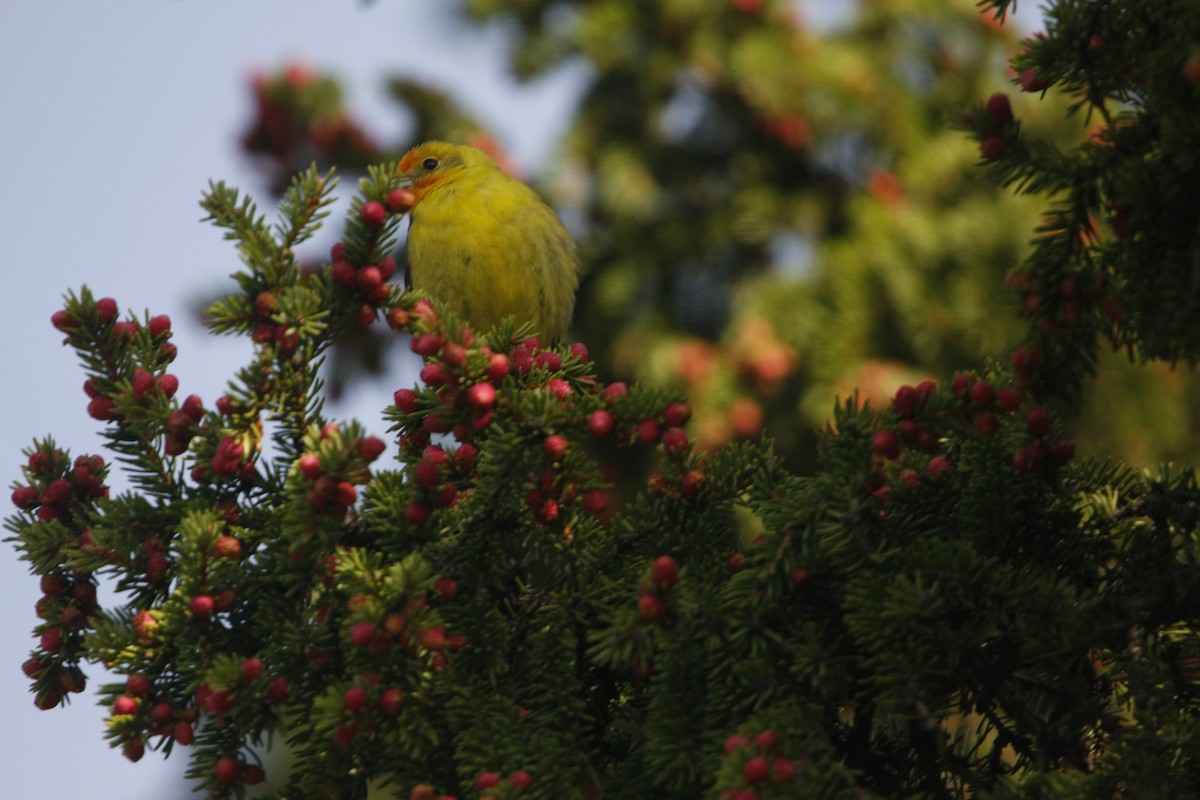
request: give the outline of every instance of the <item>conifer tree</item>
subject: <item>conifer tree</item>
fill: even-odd
[[[975,98],[956,136],[974,139],[986,173],[999,184],[1052,203],[1013,285],[1023,296],[1024,341],[1007,357],[898,387],[882,404],[848,392],[813,438],[813,469],[801,471],[764,439],[697,446],[690,400],[656,385],[602,378],[582,341],[549,348],[512,324],[477,332],[425,298],[396,288],[395,244],[404,204],[391,162],[368,166],[326,264],[304,270],[294,251],[326,219],[335,177],[312,166],[290,180],[273,224],[241,193],[217,182],[201,205],[239,252],[236,288],[208,309],[212,332],[252,338],[255,353],[211,407],[178,386],[168,318],[122,313],[115,301],[80,288],[51,319],[86,370],[87,412],[104,426],[108,454],[71,457],[47,437],[31,446],[6,527],[41,583],[37,648],[25,665],[39,706],[52,709],[85,685],[87,663],[103,663],[126,680],[103,687],[110,741],[135,761],[149,748],[186,748],[191,777],[212,797],[245,796],[266,780],[265,749],[284,741],[296,757],[272,797],[518,798],[1185,797],[1200,794],[1197,523],[1200,495],[1191,469],[1142,470],[1077,455],[1063,422],[1080,405],[1105,342],[1144,358],[1195,362],[1200,110],[1200,10],[1190,3],[1061,2],[1048,8],[1046,29],[1013,60],[1021,91],[1066,96],[1071,114],[1098,126],[1075,139],[1028,124],[1005,92]],[[420,385],[396,387],[387,442],[327,413],[320,367],[338,342],[365,325],[387,331],[423,360]],[[734,39],[780,34],[754,21],[780,10],[774,3],[608,3],[582,7],[576,37],[648,19],[685,39],[692,13],[721,8],[696,36],[712,45],[738,19]],[[532,37],[520,51],[529,70],[562,51],[540,3],[478,3],[479,13],[516,13]],[[609,55],[619,68],[646,75],[635,35]],[[761,274],[763,239],[732,251],[737,270]],[[785,184],[800,155],[760,154]],[[625,268],[598,243],[596,283]],[[111,497],[106,479],[116,464],[131,477],[131,489]],[[651,232],[640,219],[596,221],[597,229]],[[101,579],[118,592],[112,608],[96,602]],[[655,269],[684,271],[683,249]],[[1012,3],[993,0],[985,11],[1000,20]],[[771,64],[754,61],[744,78],[770,74]],[[701,68],[713,51],[684,48]],[[599,318],[584,305],[581,332]],[[766,131],[794,139],[795,125]]]

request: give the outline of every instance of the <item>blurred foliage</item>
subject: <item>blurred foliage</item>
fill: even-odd
[[[518,78],[531,81],[569,64],[587,64],[587,77],[560,149],[536,181],[577,235],[587,273],[580,290],[572,336],[587,343],[604,377],[647,380],[691,393],[702,445],[769,431],[792,464],[811,470],[814,450],[810,429],[827,419],[834,397],[860,388],[867,399],[883,400],[905,381],[927,376],[946,381],[956,369],[984,367],[989,358],[1005,360],[1025,330],[1015,314],[1030,301],[1010,275],[1030,252],[1030,237],[1056,196],[1013,194],[980,177],[978,148],[960,130],[982,98],[1019,80],[1008,61],[1019,49],[1018,35],[1003,14],[966,0],[933,4],[907,0],[856,5],[743,0],[669,0],[658,3],[468,0],[462,10],[479,23],[504,26],[511,36],[509,67]],[[402,76],[388,79],[389,91],[414,124],[402,142],[372,145],[341,105],[331,81],[293,68],[255,84],[259,114],[246,141],[278,183],[309,158],[353,170],[434,137],[479,145],[516,173],[493,134],[450,96]],[[1200,439],[1187,421],[1200,393],[1195,377],[1170,370],[1134,368],[1094,350],[1075,354],[1083,374],[1095,366],[1105,400],[1076,408],[1072,427],[1083,451],[1148,465],[1166,457],[1196,460]],[[1053,90],[1044,99],[1022,93],[1011,100],[1020,128],[1049,148],[1069,149],[1087,141],[1095,119],[1067,115],[1068,99]],[[384,339],[359,332],[346,353],[368,353],[367,368],[381,369]],[[1086,20],[1115,42],[1120,22]],[[1186,298],[1157,278],[1152,294]],[[805,20],[825,20],[834,9],[840,21],[814,27]],[[1134,349],[1138,342],[1126,336],[1114,344]],[[1137,263],[1155,263],[1148,250]]]

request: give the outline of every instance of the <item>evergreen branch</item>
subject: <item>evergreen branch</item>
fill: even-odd
[[[329,214],[329,208],[335,200],[333,193],[338,183],[333,167],[322,176],[314,163],[307,170],[294,176],[289,187],[280,201],[280,220],[276,228],[280,250],[291,251],[297,245],[311,237]]]
[[[258,213],[256,205],[249,197],[241,198],[238,189],[228,187],[222,182],[209,183],[209,190],[203,195],[200,205],[208,214],[202,221],[210,222],[226,230],[225,238],[235,241],[245,263],[250,266],[272,264],[278,265],[280,252],[263,216]]]

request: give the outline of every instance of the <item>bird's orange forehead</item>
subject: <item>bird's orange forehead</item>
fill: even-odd
[[[420,147],[415,147],[408,151],[402,158],[399,163],[397,171],[400,174],[408,173],[421,157]]]

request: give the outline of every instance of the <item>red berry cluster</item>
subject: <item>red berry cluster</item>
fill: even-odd
[[[511,792],[503,795],[522,794],[532,785],[533,779],[531,773],[525,770],[517,770],[504,777],[498,772],[486,771],[477,776],[474,786],[479,793],[480,800],[496,800],[498,794],[493,794],[493,789],[498,793],[502,791],[506,785],[511,788]],[[440,800],[448,800],[445,796]]]
[[[779,754],[779,737],[773,730],[761,730],[752,737],[742,734],[734,734],[725,740],[724,750],[728,757],[735,759],[742,765],[736,785],[724,788],[719,796],[723,800],[756,800],[771,796],[772,789],[793,783],[796,777],[796,768],[793,761]]]
[[[447,508],[456,505],[462,498],[464,492],[469,491],[478,456],[478,449],[469,442],[464,442],[455,449],[449,450],[440,445],[427,445],[422,452],[421,459],[411,467],[410,474],[416,487],[414,497],[404,510],[405,520],[414,527],[421,527],[427,522],[434,508]]]
[[[168,400],[174,396],[180,386],[177,377],[160,371],[178,355],[175,345],[171,342],[171,321],[167,315],[158,315],[149,319],[144,330],[136,319],[117,321],[118,307],[113,298],[101,298],[92,302],[85,294],[85,300],[53,314],[50,321],[56,328],[68,334],[68,341],[94,347],[102,361],[114,366],[111,374],[90,378],[84,382],[83,389],[89,400],[87,413],[97,420],[108,421],[117,419],[117,405],[128,399],[125,414],[129,419],[140,418],[160,398]],[[115,366],[129,363],[129,345],[138,335],[145,333],[151,347],[147,364],[126,368]]]
[[[106,374],[93,375],[84,382],[83,389],[89,399],[88,414],[99,420],[150,426],[150,435],[163,435],[163,452],[170,457],[186,454],[194,438],[202,432],[205,413],[202,401],[197,395],[190,395],[178,406],[173,402],[180,386],[177,377],[162,370],[176,357],[176,347],[169,341],[172,333],[170,318],[166,315],[153,316],[143,325],[135,320],[117,320],[118,306],[110,297],[92,301],[86,293],[83,299],[56,313],[51,321],[69,334],[68,341],[111,367]],[[198,484],[222,477],[254,478],[253,454],[246,454],[252,437],[228,435],[202,449],[207,451],[192,467],[191,476]],[[227,396],[217,402],[217,409],[228,417],[239,412]]]
[[[1025,405],[1025,397],[1020,388],[1020,372],[1014,385],[998,385],[962,371],[955,378],[951,388],[951,398],[938,397],[936,383],[927,380],[914,387],[906,385],[899,388],[893,398],[892,409],[898,419],[894,426],[881,428],[872,434],[868,448],[883,462],[897,464],[894,480],[902,487],[915,487],[923,476],[934,481],[953,471],[952,455],[943,439],[963,430],[989,438],[998,434],[1004,418],[1011,417]],[[1024,471],[1040,465],[1062,466],[1074,455],[1074,447],[1067,441],[1050,441],[1050,419],[1041,408],[1033,408],[1028,411],[1026,426],[1029,439],[1013,458],[1013,465]],[[887,498],[891,488],[883,471],[878,471],[867,488],[876,497]]]
[[[637,604],[638,612],[645,621],[653,623],[665,617],[668,611],[668,604],[664,598],[679,580],[679,565],[669,554],[657,557],[650,569],[648,582],[643,582]]]
[[[395,417],[401,426],[401,454],[414,465],[413,478],[424,494],[411,509],[413,519],[423,523],[433,505],[428,494],[445,486],[440,473],[447,460],[428,452],[431,435],[450,433],[458,442],[469,443],[486,432],[502,407],[517,416],[519,404],[505,401],[503,382],[514,379],[520,390],[535,392],[547,402],[535,419],[515,421],[540,435],[546,466],[527,495],[527,502],[540,522],[554,522],[566,506],[576,503],[589,515],[600,516],[608,512],[608,495],[584,479],[583,456],[578,460],[569,433],[582,423],[595,439],[614,439],[619,446],[659,443],[670,462],[686,463],[692,447],[684,428],[692,413],[685,403],[674,402],[649,415],[644,397],[631,398],[624,382],[601,387],[584,368],[588,355],[582,343],[571,344],[566,353],[542,347],[536,337],[518,341],[507,352],[495,351],[489,343],[478,342],[468,328],[450,329],[427,300],[418,300],[399,317],[413,335],[409,348],[427,361],[420,374],[426,390],[400,389],[394,393]],[[684,494],[693,495],[704,481],[699,472],[678,482]],[[477,451],[471,448],[472,462]]]
[[[526,495],[525,502],[533,511],[535,518],[545,525],[559,519],[560,511],[577,504],[587,514],[594,517],[602,517],[609,509],[609,493],[601,488],[584,489],[581,493],[579,487],[587,485],[590,463],[583,460],[587,457],[576,458],[573,446],[565,435],[556,433],[545,437],[542,444],[542,450],[546,465],[540,475],[536,484]]]
[[[143,609],[135,613],[131,621],[131,626],[139,643],[146,646],[157,644],[160,625],[161,611],[155,611]]]
[[[614,432],[617,445],[626,446],[636,443],[647,445],[659,444],[666,458],[662,463],[663,470],[651,474],[647,480],[647,488],[654,494],[694,498],[706,481],[705,473],[691,460],[692,444],[684,427],[691,418],[692,412],[686,403],[678,401],[669,402],[658,414],[630,418],[632,409],[626,409],[628,389],[624,383],[609,384],[604,390],[603,398],[607,407],[593,412],[588,420],[588,429],[595,436],[602,438]],[[631,420],[619,425],[615,424],[614,419]]]
[[[278,308],[278,299],[275,292],[265,289],[256,294],[253,302],[251,338],[258,345],[274,345],[279,356],[286,358],[294,354],[300,343],[299,329],[293,324],[276,322],[273,318]]]
[[[369,465],[381,456],[386,449],[385,441],[374,436],[359,437],[342,435],[337,424],[331,423],[321,428],[318,434],[307,442],[311,448],[297,459],[296,471],[306,486],[306,500],[311,508],[340,521],[358,500],[358,486],[366,484],[370,478]]]
[[[418,300],[403,315],[403,323],[414,333],[409,347],[427,361],[420,373],[425,389],[398,389],[394,394],[395,415],[401,424],[400,446],[412,481],[414,497],[405,510],[405,519],[415,527],[424,526],[436,509],[454,506],[470,491],[479,450],[474,442],[486,434],[506,398],[501,385],[515,379],[519,388],[545,400],[555,419],[518,420],[541,439],[544,467],[526,494],[526,502],[540,524],[555,523],[566,509],[577,504],[586,514],[599,517],[608,513],[609,497],[605,490],[594,485],[590,457],[572,445],[567,430],[579,424],[581,412],[575,410],[597,398],[605,405],[585,418],[589,431],[599,439],[613,434],[618,426],[609,408],[628,393],[624,383],[600,389],[583,368],[588,356],[585,346],[575,342],[564,352],[543,348],[538,339],[532,337],[515,342],[508,352],[496,352],[489,343],[479,342],[468,328],[450,329],[427,300]],[[638,425],[626,424],[620,430],[620,443],[629,444],[636,440],[655,442],[662,438],[658,419],[642,420]],[[681,451],[688,444],[683,430],[672,430],[664,444]],[[678,426],[686,422],[687,407],[677,403],[665,416]],[[460,443],[457,448],[430,444],[432,435],[449,433]],[[515,414],[518,409],[510,404],[506,409]]]
[[[1006,278],[1007,285],[1018,293],[1021,304],[1019,316],[1032,322],[1037,333],[1046,336],[1061,332],[1074,332],[1086,321],[1087,315],[1097,310],[1110,319],[1119,318],[1119,312],[1110,295],[1108,275],[1098,270],[1088,278],[1074,273],[1058,278],[1035,277],[1022,273],[1012,273]],[[1037,351],[1029,351],[1017,373],[1034,373],[1038,363]],[[1081,234],[1089,238],[1095,235],[1094,223],[1089,223]]]
[[[1022,71],[1019,82],[1022,90],[1026,92],[1040,92],[1049,87],[1050,81],[1039,74],[1035,67],[1029,66]]]
[[[38,616],[46,622],[40,641],[42,650],[47,653],[59,653],[63,648],[64,636],[73,631],[89,627],[100,609],[97,600],[97,585],[90,575],[55,571],[43,575],[40,584],[43,595],[35,606]]]
[[[76,664],[82,645],[82,636],[100,610],[96,595],[97,586],[90,572],[67,564],[80,553],[110,559],[114,556],[95,543],[90,529],[84,527],[92,503],[109,495],[105,482],[108,467],[100,456],[82,455],[72,461],[66,453],[46,443],[29,453],[24,472],[27,483],[18,485],[12,492],[11,500],[20,511],[41,523],[62,523],[63,529],[47,529],[47,536],[39,548],[39,559],[55,554],[54,565],[42,574],[40,586],[42,594],[34,608],[41,622],[35,630],[40,648],[24,665],[25,675],[36,680],[36,705],[46,709],[59,705],[65,693],[82,691],[87,681]],[[65,538],[57,532],[64,529],[77,532]]]
[[[435,581],[429,591],[414,597],[396,598],[359,594],[349,597],[346,604],[348,615],[344,635],[352,648],[370,669],[396,667],[396,651],[411,659],[424,660],[432,669],[439,670],[448,666],[448,655],[459,651],[469,643],[462,633],[447,633],[437,613],[430,607],[430,603],[452,599],[457,594],[457,585],[453,579],[443,577]]]
[[[1009,274],[1007,284],[1017,292],[1021,303],[1019,315],[1029,323],[1028,341],[1011,352],[1011,362],[1017,387],[1025,391],[1036,389],[1052,392],[1062,391],[1067,385],[1070,369],[1063,369],[1062,354],[1072,352],[1076,343],[1093,335],[1089,332],[1104,319],[1111,322],[1120,318],[1121,312],[1111,293],[1110,282],[1105,271],[1096,271],[1089,277],[1082,274],[1069,274],[1060,278],[1044,274],[1033,275],[1018,273]]]
[[[198,483],[205,482],[212,477],[238,477],[249,480],[257,473],[254,457],[256,448],[248,448],[245,437],[234,435],[225,435],[218,440],[213,454],[207,466],[199,464],[193,467],[192,476]]]
[[[418,659],[421,670],[440,670],[449,667],[448,655],[465,647],[468,639],[462,634],[447,634],[436,613],[429,607],[432,600],[453,598],[458,588],[452,579],[442,578],[434,582],[429,591],[414,597],[391,599],[378,595],[354,594],[347,599],[342,635],[348,643],[350,663],[356,667],[355,675],[341,690],[340,720],[330,733],[333,742],[341,747],[349,746],[359,735],[373,731],[383,722],[400,715],[407,704],[407,694],[401,686],[405,680],[405,659]],[[325,608],[321,610],[317,622],[330,618]],[[310,654],[310,661],[322,660],[315,654]]]
[[[260,765],[247,762],[235,755],[227,755],[219,757],[214,765],[213,776],[218,783],[224,786],[234,786],[241,785],[252,786],[261,783],[265,778],[265,771]]]
[[[195,739],[195,725],[199,717],[199,709],[195,707],[184,708],[161,696],[150,677],[142,673],[134,673],[127,677],[124,687],[124,693],[112,696],[109,707],[115,719],[109,724],[119,735],[124,755],[132,761],[137,761],[144,753],[146,739],[154,735],[172,740],[179,745],[191,745]]]
[[[1019,129],[1016,124],[1008,95],[1002,92],[996,92],[987,99],[983,114],[977,114],[965,120],[968,126],[977,130],[979,134],[979,144],[981,157],[986,161],[994,161],[1003,157],[1017,140]]]
[[[989,97],[985,104],[984,113],[978,113],[964,118],[966,125],[978,131],[981,157],[986,161],[996,161],[1008,154],[1019,141],[1019,129],[1016,124],[1008,95],[1002,92],[996,92]],[[1024,92],[1038,92],[1048,87],[1049,82],[1038,76],[1033,66],[1024,70],[1020,79],[1020,86]]]
[[[1025,428],[1029,438],[1024,447],[1013,455],[1013,466],[1019,470],[1028,471],[1044,466],[1057,467],[1069,462],[1074,457],[1075,447],[1071,441],[1051,438],[1052,428],[1051,420],[1044,410],[1038,407],[1029,408],[1025,421]]]
[[[966,412],[970,415],[972,425],[979,434],[990,436],[996,433],[999,428],[998,416],[1011,414],[1021,407],[1025,400],[1023,392],[1016,387],[1002,386],[997,389],[991,381],[976,378],[972,373],[960,372],[956,376],[952,386],[952,393],[964,403]]]
[[[263,659],[255,654],[238,660],[219,661],[209,672],[210,679],[196,687],[193,706],[175,711],[161,702],[152,708],[163,710],[163,716],[176,722],[168,734],[161,729],[148,728],[150,734],[171,735],[178,744],[189,745],[194,741],[194,725],[200,712],[207,715],[208,724],[214,728],[225,728],[231,724],[228,715],[240,700],[261,697],[273,706],[285,702],[289,697],[290,683],[283,675],[270,675]],[[152,723],[155,711],[151,710]]]
[[[378,147],[365,132],[361,125],[345,112],[340,101],[336,86],[332,79],[320,76],[303,63],[292,63],[273,76],[257,75],[250,82],[256,111],[255,118],[242,137],[242,146],[249,153],[268,157],[274,162],[278,184],[285,187],[287,178],[314,161],[352,167],[378,162],[380,156]]]
[[[148,581],[153,584],[163,581],[169,573],[171,562],[166,552],[166,546],[159,536],[150,536],[142,545],[145,555],[145,560],[143,566],[143,571]]]
[[[193,394],[186,397],[179,409],[168,413],[166,420],[166,438],[164,446],[164,451],[167,455],[178,456],[186,452],[191,441],[197,432],[203,420],[204,414],[203,402],[198,395]]]
[[[51,321],[55,328],[65,333],[71,334],[81,327],[89,325],[102,328],[112,325],[117,326],[116,332],[123,337],[128,337],[137,331],[137,322],[116,323],[115,319],[120,310],[114,298],[107,297],[96,300],[92,305],[82,304],[77,313],[64,308],[52,313]]]
[[[875,432],[870,441],[870,450],[888,461],[900,460],[902,446],[906,445],[912,449],[924,453],[935,453],[939,447],[939,437],[929,418],[923,413],[928,402],[936,389],[936,382],[927,379],[916,386],[903,385],[896,392],[891,405],[899,420],[895,428],[884,428]]]
[[[25,470],[28,483],[16,486],[11,495],[12,502],[18,509],[37,516],[38,520],[45,522],[59,520],[69,524],[84,517],[88,508],[94,501],[108,497],[110,491],[104,481],[107,476],[107,466],[102,457],[95,455],[80,455],[72,463],[63,451],[46,447],[35,450],[29,454]]]
[[[202,683],[197,688],[195,694],[196,707],[205,712],[214,716],[214,724],[219,726],[225,724],[222,716],[233,708],[234,698],[233,691],[228,689],[219,689],[208,683]]]
[[[361,324],[370,324],[376,321],[379,309],[388,306],[394,288],[390,282],[396,271],[396,261],[390,256],[381,256],[372,263],[355,263],[348,253],[345,242],[339,240],[331,249],[330,279],[335,285],[352,292],[353,300],[359,304],[356,316]],[[361,205],[360,218],[367,230],[368,240],[373,244],[375,239],[371,234],[380,233],[389,213],[380,201],[370,200]],[[389,315],[389,324],[393,321]]]
[[[353,682],[342,691],[341,701],[342,720],[331,732],[331,740],[340,747],[349,746],[360,733],[373,731],[382,719],[396,717],[402,712],[407,700],[405,693],[395,686],[385,686],[382,676],[375,671],[365,670],[356,675]]]
[[[437,404],[432,404],[412,390],[400,389],[394,395],[395,405],[401,416],[420,420],[420,427],[410,426],[401,439],[401,449],[411,454],[419,453],[428,445],[431,434],[452,433],[458,441],[469,441],[475,432],[487,429],[493,420],[498,399],[497,387],[513,369],[513,361],[508,354],[495,352],[485,343],[477,343],[472,331],[466,326],[453,331],[440,320],[432,304],[426,300],[418,300],[399,321],[412,332],[410,350],[426,360],[420,378],[431,391]]]
[[[36,612],[43,622],[39,627],[39,651],[24,663],[23,670],[26,676],[37,681],[35,704],[44,710],[60,705],[64,694],[82,692],[86,685],[86,677],[75,663],[81,646],[82,631],[91,625],[91,621],[99,611],[96,595],[96,585],[89,575],[67,571],[56,571],[42,575],[41,584],[42,596],[36,604]]]
[[[236,591],[231,588],[216,588],[194,594],[189,601],[188,608],[190,614],[195,620],[202,621],[210,618],[217,614],[226,614],[233,610],[239,600]]]

